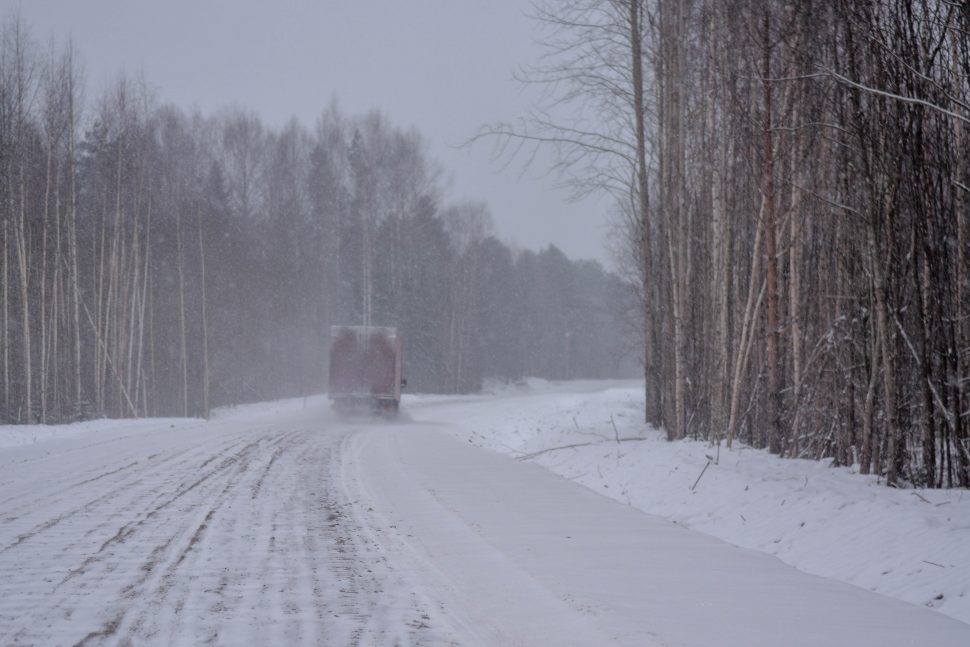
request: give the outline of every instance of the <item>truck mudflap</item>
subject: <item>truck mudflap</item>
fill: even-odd
[[[375,407],[374,413],[388,417],[393,417],[397,415],[399,411],[399,400],[387,399],[385,400],[379,400],[374,403]]]

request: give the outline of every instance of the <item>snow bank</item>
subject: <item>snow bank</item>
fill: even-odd
[[[167,427],[182,427],[201,422],[197,419],[173,418],[154,418],[141,420],[119,419],[100,419],[68,424],[52,425],[0,425],[0,449],[39,444],[54,440],[72,439],[87,435],[110,432],[145,432]]]
[[[181,428],[204,424],[201,418],[169,418],[113,419],[104,418],[75,423],[52,425],[0,425],[0,449],[20,447],[58,440],[77,439],[91,434],[118,433],[144,433],[166,428]],[[270,420],[282,415],[297,412],[309,407],[328,407],[325,395],[313,396],[219,408],[212,411],[211,418],[215,420],[239,420],[244,419],[249,421]]]
[[[740,546],[767,552],[805,572],[841,580],[876,592],[932,608],[970,624],[970,494],[962,490],[891,490],[874,477],[858,475],[854,470],[806,460],[782,460],[750,447],[722,448],[718,457],[715,447],[703,442],[667,442],[662,432],[645,426],[642,421],[642,387],[632,383],[593,386],[591,382],[570,386],[532,382],[520,389],[498,389],[479,406],[437,404],[420,411],[420,418],[451,422],[450,432],[477,445],[532,461],[616,500]]]
[[[325,395],[314,395],[302,397],[292,398],[269,402],[249,403],[218,408],[213,410],[210,417],[216,420],[244,420],[251,421],[266,418],[273,418],[282,414],[290,414],[311,407],[329,407],[329,401]]]

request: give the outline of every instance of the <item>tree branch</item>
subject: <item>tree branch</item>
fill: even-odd
[[[962,115],[922,99],[900,95],[861,84],[831,70],[826,70],[825,73],[836,81],[863,91],[896,100],[905,103],[921,105],[961,121],[970,125],[970,118],[966,117]]]

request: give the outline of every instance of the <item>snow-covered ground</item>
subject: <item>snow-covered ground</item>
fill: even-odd
[[[422,623],[427,614],[414,592],[394,586],[392,570],[349,519],[350,505],[338,480],[342,439],[353,431],[331,419],[320,398],[310,402],[294,400],[222,411],[210,422],[199,420],[88,422],[79,433],[53,434],[29,428],[4,428],[4,435],[48,439],[15,443],[0,452],[0,645],[87,645],[96,644],[169,645],[438,644],[438,634]]]
[[[958,492],[895,492],[859,476],[807,462],[781,461],[750,449],[723,450],[692,490],[712,449],[701,443],[665,443],[651,430],[640,440],[614,440],[642,435],[639,388],[633,383],[532,384],[475,397],[409,397],[398,421],[337,420],[322,397],[221,410],[212,420],[95,421],[61,428],[0,426],[0,644],[321,645],[969,645],[970,627],[965,598],[970,554],[968,501]],[[864,587],[916,603],[908,604],[864,591]],[[804,574],[763,552],[825,577]],[[963,622],[924,608],[927,603]]]
[[[449,427],[449,432],[474,444],[536,463],[618,501],[740,546],[771,554],[805,572],[845,581],[872,591],[929,607],[970,624],[970,493],[964,490],[893,490],[852,468],[832,468],[828,462],[781,460],[764,451],[736,444],[732,451],[700,442],[666,442],[665,433],[642,425],[642,383],[617,383],[606,389],[602,383],[550,383],[531,379],[527,385],[494,389],[495,395],[481,399],[502,404],[437,410],[430,417],[463,423]]]

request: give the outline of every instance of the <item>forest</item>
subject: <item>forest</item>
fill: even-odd
[[[630,294],[619,279],[592,261],[571,261],[553,246],[539,252],[513,249],[496,237],[485,202],[447,202],[443,174],[419,132],[397,127],[381,112],[347,116],[333,101],[310,129],[295,121],[274,129],[245,108],[229,108],[209,116],[161,102],[146,79],[120,74],[99,96],[88,96],[74,44],[41,46],[17,15],[3,19],[0,67],[0,423],[49,423],[105,416],[207,416],[212,407],[321,392],[325,387],[329,327],[338,324],[397,325],[405,341],[405,369],[411,390],[448,393],[476,391],[488,379],[512,381],[529,375],[553,379],[615,377],[629,354],[614,315]]]
[[[486,379],[609,377],[638,356],[644,380],[644,420],[675,439],[694,438],[729,447],[739,441],[784,457],[822,459],[875,475],[889,486],[970,487],[970,242],[970,4],[951,0],[536,0],[531,8],[543,57],[522,67],[518,79],[536,92],[534,109],[517,120],[485,125],[469,145],[492,145],[498,158],[533,160],[539,147],[553,150],[555,171],[577,194],[606,193],[613,204],[615,275],[592,263],[570,261],[553,247],[539,253],[512,249],[491,231],[485,202],[447,202],[441,172],[419,133],[396,127],[381,112],[348,116],[331,104],[310,129],[294,121],[274,130],[240,107],[203,117],[157,101],[143,81],[123,77],[101,96],[86,102],[72,47],[40,49],[17,20],[6,20],[0,61],[0,298],[3,419],[21,423],[109,415],[205,414],[214,405],[318,391],[329,324],[368,322],[399,326],[406,338],[409,381],[417,390],[472,392]]]
[[[516,157],[545,146],[556,150],[558,171],[577,193],[604,191],[615,198],[620,266],[629,285],[638,285],[647,421],[666,429],[670,439],[694,437],[729,446],[738,440],[782,456],[824,459],[880,476],[889,486],[967,487],[970,482],[970,339],[967,226],[970,211],[970,3],[950,0],[741,0],[547,0],[534,4],[545,56],[521,73],[522,82],[543,90],[533,112],[516,121],[486,126],[478,138],[493,141],[499,155]]]

